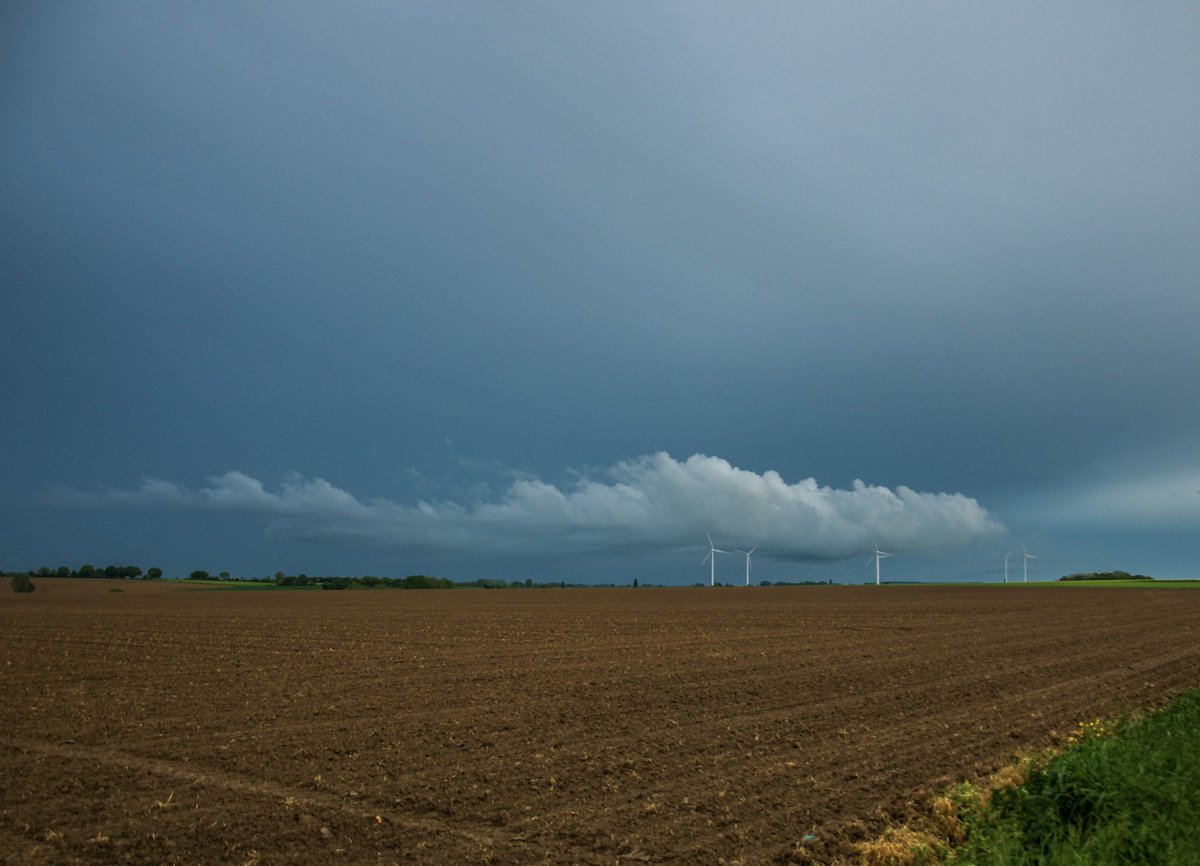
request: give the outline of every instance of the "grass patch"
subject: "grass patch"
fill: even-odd
[[[1110,580],[1074,580],[1070,581],[1052,580],[1032,580],[1026,583],[1018,579],[1005,584],[998,581],[951,582],[932,582],[900,585],[924,587],[951,587],[974,588],[986,587],[1025,588],[1123,588],[1156,589],[1200,589],[1200,579]]]
[[[918,584],[925,587],[1002,587],[1014,589],[1025,588],[1128,588],[1151,589],[1200,589],[1200,580],[1194,579],[1113,580],[1032,580],[1026,583],[1018,579],[1005,584],[998,581],[974,582],[943,582]]]
[[[1169,866],[1200,863],[1200,692],[1190,692],[1166,709],[1134,721],[1111,723],[1099,721],[1083,725],[1067,750],[1053,759],[1032,762],[1022,785],[995,791],[975,808],[968,804],[959,812],[966,831],[966,842],[947,862],[948,866],[1042,866],[1139,864]]]
[[[863,862],[870,864],[943,864],[959,866],[1200,866],[1200,690],[1193,690],[1163,710],[1131,720],[1116,722],[1097,720],[1080,726],[1063,752],[1032,756],[977,785],[963,784],[931,802],[928,816],[914,828],[892,828],[878,840],[858,846]]]
[[[1041,582],[1025,584],[1031,586],[1089,587],[1114,588],[1140,588],[1144,589],[1163,588],[1177,589],[1181,588],[1192,589],[1200,588],[1200,580],[1133,580],[1106,579],[1102,580],[1081,580]]]
[[[281,585],[273,582],[259,581],[208,579],[188,579],[175,582],[180,586],[188,589],[212,591],[228,590],[241,591],[277,591],[310,590],[320,589],[319,585],[312,584],[300,585]]]

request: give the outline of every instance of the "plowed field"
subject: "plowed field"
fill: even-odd
[[[1081,721],[1154,704],[1200,683],[1200,590],[879,587],[468,591],[198,591],[177,585],[130,582],[42,580],[35,594],[0,593],[0,862],[15,864],[217,864],[724,863],[833,862],[849,855],[851,843],[953,781],[995,771],[1019,752],[1051,744]]]

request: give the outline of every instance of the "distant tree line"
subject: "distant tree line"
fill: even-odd
[[[1132,574],[1119,570],[1107,572],[1082,573],[1067,575],[1059,578],[1059,581],[1091,581],[1114,580],[1155,580],[1152,577],[1138,574]]]
[[[13,575],[24,574],[30,577],[49,578],[83,578],[132,579],[157,580],[162,578],[163,572],[159,567],[152,567],[144,572],[138,565],[109,565],[101,568],[88,564],[83,564],[77,570],[64,565],[55,569],[45,566],[25,572],[9,572]],[[5,573],[0,570],[0,576]]]
[[[834,581],[830,579],[828,580],[783,581],[773,581],[764,580],[759,582],[759,585],[764,587],[775,586],[815,586],[834,585]]]
[[[465,582],[419,574],[410,575],[403,578],[382,577],[373,575],[357,576],[311,576],[305,573],[290,575],[280,571],[271,576],[263,577],[232,577],[225,570],[214,576],[205,570],[194,570],[188,574],[187,580],[232,582],[284,587],[306,587],[330,590],[358,589],[488,589],[541,588],[566,588],[566,583],[562,581],[543,583],[536,582],[531,579],[519,580],[479,579]]]
[[[194,581],[217,581],[285,587],[306,587],[332,590],[353,589],[531,589],[568,588],[565,581],[538,582],[528,578],[523,580],[481,579],[462,581],[419,574],[398,578],[369,575],[361,576],[311,576],[305,573],[290,575],[280,571],[271,576],[255,577],[233,577],[227,570],[213,574],[201,568],[190,572],[186,579]],[[88,563],[76,569],[64,565],[56,569],[45,566],[25,572],[6,572],[0,569],[0,577],[21,575],[28,579],[37,578],[93,578],[159,580],[163,578],[163,570],[157,566],[144,571],[137,565],[108,565],[102,568]],[[618,583],[587,584],[591,588],[616,588]],[[635,578],[631,586],[636,587],[640,584]],[[580,584],[571,584],[572,588],[582,588]]]
[[[325,590],[340,590],[357,588],[370,589],[431,590],[464,589],[522,589],[566,588],[565,582],[537,583],[529,579],[522,581],[517,580],[481,579],[465,582],[461,582],[450,579],[417,574],[399,578],[382,577],[370,575],[359,577],[310,577],[303,574],[294,577],[284,576],[276,581],[279,586],[296,586],[313,585]]]

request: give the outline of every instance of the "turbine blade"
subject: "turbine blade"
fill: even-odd
[[[751,548],[751,550],[747,552],[747,555],[751,555],[756,550],[759,545],[755,545],[755,546]]]

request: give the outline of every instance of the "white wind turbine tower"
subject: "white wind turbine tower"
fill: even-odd
[[[746,558],[746,580],[745,585],[750,587],[751,556],[756,549],[757,549],[758,544],[747,551],[736,549],[736,552],[744,554]]]
[[[874,552],[870,558],[866,561],[868,565],[873,558],[875,562],[876,578],[876,585],[880,585],[880,560],[885,557],[893,556],[893,554],[880,550],[876,540],[874,543]]]
[[[1028,561],[1031,559],[1038,559],[1038,557],[1028,553],[1023,545],[1023,551],[1022,555],[1024,572],[1024,582],[1028,583]]]
[[[710,587],[715,585],[715,555],[718,553],[728,553],[729,551],[718,549],[714,546],[710,535],[706,533],[710,546],[710,550],[707,556],[702,560],[702,564],[706,561],[710,562]]]
[[[1004,583],[1009,584],[1009,560],[1013,553],[1009,552],[1004,554],[996,554],[997,558],[1002,558],[1004,562]]]

